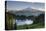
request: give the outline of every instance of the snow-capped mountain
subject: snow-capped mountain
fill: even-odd
[[[18,11],[17,10],[16,15],[27,15],[25,16],[35,15],[36,16],[44,12],[41,11],[36,9],[28,8],[27,8],[20,11]]]
[[[31,15],[38,16],[40,14],[44,13],[44,12],[39,10],[28,7],[29,8],[26,8],[22,10],[16,11],[14,11],[10,12],[16,15],[20,15],[31,16]]]

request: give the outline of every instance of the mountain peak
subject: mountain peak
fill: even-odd
[[[30,7],[28,7],[24,9],[22,10],[32,10],[32,8]]]

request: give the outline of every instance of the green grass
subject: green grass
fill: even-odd
[[[42,23],[36,23],[38,24],[26,25],[17,26],[17,29],[29,29],[40,28],[44,28],[44,24]]]

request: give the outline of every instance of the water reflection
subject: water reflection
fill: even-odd
[[[29,19],[16,19],[16,24],[19,25],[31,24],[33,23],[33,20]]]

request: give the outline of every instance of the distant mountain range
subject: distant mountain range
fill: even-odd
[[[31,8],[28,8],[24,9],[17,11],[18,10],[14,11],[12,10],[11,12],[11,10],[7,12],[17,15],[21,15],[19,16],[23,15],[28,16],[33,16],[31,15],[35,16],[39,16],[37,15],[44,13],[43,11]]]

